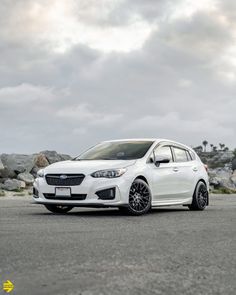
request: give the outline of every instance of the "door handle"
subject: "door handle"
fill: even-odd
[[[179,170],[179,168],[178,167],[174,167],[173,170],[174,172],[178,172]]]
[[[198,170],[197,166],[196,168],[195,166],[193,169],[194,172],[197,172]]]

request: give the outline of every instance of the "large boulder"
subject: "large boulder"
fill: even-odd
[[[69,155],[65,154],[60,154],[61,157],[63,161],[70,160],[73,158]]]
[[[231,178],[231,180],[235,186],[236,188],[236,170],[235,170],[232,175]]]
[[[5,190],[9,191],[13,191],[18,190],[22,188],[25,188],[25,182],[15,179],[7,179],[1,187],[2,188]]]
[[[232,171],[228,168],[218,168],[214,169],[209,169],[209,184],[215,188],[221,188],[219,187],[230,189],[235,191],[236,185],[233,181],[232,176]]]
[[[34,177],[35,179],[37,176],[37,172],[41,169],[43,169],[36,166],[31,170],[30,175],[31,173]]]
[[[45,157],[49,163],[50,164],[61,161],[70,160],[72,159],[72,157],[66,154],[60,154],[55,151],[49,151],[48,150],[40,152],[40,154],[45,156]],[[36,165],[39,167],[41,166]]]
[[[1,157],[0,160],[0,171],[3,170],[4,170],[4,166],[1,160]]]
[[[232,161],[232,170],[235,171],[236,171],[236,156]]]
[[[16,178],[17,176],[17,175],[14,171],[7,168],[2,169],[4,170],[0,170],[0,177],[3,178]]]
[[[33,184],[34,180],[34,177],[29,173],[23,172],[25,173],[22,173],[18,174],[17,179],[25,182],[27,184],[25,185],[29,185]]]
[[[63,160],[62,156],[55,151],[43,151],[39,153],[42,154],[46,157],[46,158],[49,163],[50,164],[61,161],[63,161]]]
[[[36,155],[36,159],[35,164],[36,167],[43,168],[49,165],[49,162],[44,154],[40,153],[41,154]]]
[[[9,174],[14,172],[14,173],[18,174],[20,173],[27,172],[29,173],[31,171],[35,164],[35,156],[33,155],[13,154],[3,154],[2,153],[1,158],[2,163],[9,173]]]

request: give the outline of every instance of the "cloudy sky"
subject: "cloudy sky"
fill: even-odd
[[[194,146],[206,139],[211,143],[223,142],[230,147],[236,147],[236,1],[230,0],[94,0],[1,0],[0,9],[0,152],[18,152],[29,153],[49,149],[76,155],[84,149],[102,140],[135,137],[162,137],[177,140]]]

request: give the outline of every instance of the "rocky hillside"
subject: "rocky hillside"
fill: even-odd
[[[0,196],[5,194],[4,191],[11,191],[20,192],[25,189],[31,189],[38,170],[56,162],[71,159],[70,155],[60,154],[55,151],[43,151],[39,153],[31,155],[15,154],[4,154],[0,155]],[[204,163],[208,165],[209,169],[210,183],[212,191],[216,191],[224,193],[236,192],[236,154],[231,151],[219,151],[205,152],[202,150],[197,150],[198,154]]]
[[[31,155],[17,154],[4,154],[0,155],[0,186],[1,194],[4,195],[4,190],[9,191],[14,191],[18,192],[28,187],[32,186],[38,170],[47,166],[50,164],[60,161],[72,159],[69,155],[59,154],[55,151],[43,151],[39,153]]]
[[[211,189],[217,191],[224,193],[236,192],[236,156],[235,152],[231,151],[217,151],[205,152],[201,150],[196,150],[203,163],[208,165]]]

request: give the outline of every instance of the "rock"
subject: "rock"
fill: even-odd
[[[49,163],[45,155],[41,153],[37,155],[36,156],[36,160],[35,165],[38,167],[43,168],[49,165]]]
[[[15,172],[11,170],[7,169],[9,168],[5,168],[2,170],[0,170],[0,177],[3,178],[16,178],[17,176]]]
[[[22,181],[15,179],[7,179],[1,187],[6,190],[11,191],[18,190],[22,188],[25,188],[25,183]]]
[[[220,187],[221,181],[222,180],[218,177],[211,177],[209,180],[210,185],[214,187],[215,188],[216,188]]]
[[[236,188],[236,171],[235,169],[231,177],[231,180],[235,186]]]
[[[26,185],[30,185],[33,184],[34,180],[34,177],[29,173],[23,172],[25,173],[22,173],[18,174],[17,179],[20,180],[24,181]]]
[[[218,188],[222,187],[227,188],[233,190],[236,188],[236,185],[233,180],[234,178],[230,169],[224,168],[218,168],[214,169],[209,169],[209,179],[210,185],[215,186],[213,187]]]
[[[5,192],[0,188],[0,197],[1,197],[5,196]]]
[[[4,166],[10,173],[14,172],[17,174],[25,172],[30,172],[34,166],[35,164],[35,156],[33,155],[13,154],[2,154],[1,156],[1,160]]]
[[[235,157],[232,161],[232,170],[235,171],[236,171],[236,159]]]
[[[0,171],[3,170],[4,170],[4,166],[1,160],[1,157],[0,160]]]
[[[39,152],[44,155],[49,163],[50,164],[61,161],[63,161],[63,160],[62,156],[55,151],[41,151],[43,152]]]
[[[20,180],[21,186],[20,188],[24,189],[25,187],[26,189],[26,183],[25,182]]]
[[[61,157],[63,161],[70,160],[73,158],[69,155],[65,154],[60,154]]]
[[[37,176],[37,172],[41,169],[43,169],[36,166],[31,170],[30,174],[31,173],[34,177],[35,179]]]
[[[0,178],[0,184],[3,184],[6,180],[6,178]]]

